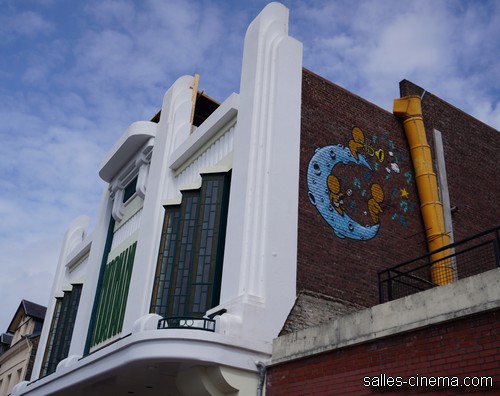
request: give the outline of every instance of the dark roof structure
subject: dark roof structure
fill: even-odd
[[[26,300],[22,300],[21,304],[23,304],[25,311],[26,315],[29,316],[39,319],[44,319],[45,317],[46,311],[46,307]]]
[[[40,305],[23,299],[20,304],[7,330],[8,332],[13,333],[15,332],[20,323],[19,323],[23,315],[28,316],[40,321],[44,320],[46,312],[46,307]]]

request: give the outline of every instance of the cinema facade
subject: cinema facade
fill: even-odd
[[[403,79],[393,113],[382,109],[302,67],[302,44],[288,35],[288,8],[271,2],[250,25],[245,37],[240,90],[219,103],[199,89],[198,75],[180,77],[165,93],[160,111],[149,120],[132,123],[102,161],[99,176],[106,183],[93,232],[85,215],[73,220],[65,236],[31,380],[17,384],[11,395],[218,395],[371,394],[388,390],[364,383],[364,377],[425,375],[491,376],[497,381],[481,388],[483,392],[499,392],[498,308],[500,304],[498,179],[500,144],[498,132],[411,82]],[[405,395],[423,389],[406,386],[391,391]]]

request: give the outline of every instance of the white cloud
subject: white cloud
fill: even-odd
[[[47,43],[43,43],[37,46],[32,50],[26,51],[20,63],[24,69],[22,76],[23,81],[29,84],[37,84],[39,89],[47,87],[47,84],[57,81],[58,72],[63,68],[68,56],[69,46],[65,40],[57,39]]]
[[[53,28],[52,24],[41,15],[29,10],[12,15],[5,14],[0,17],[0,39],[9,41],[20,37],[33,37],[38,34],[44,34],[50,32]]]
[[[497,66],[500,43],[496,38],[500,36],[500,3],[492,1],[478,3],[449,1],[386,1],[382,2],[366,1],[351,2],[318,0],[309,2],[291,3],[292,32],[304,42],[304,66],[390,111],[393,99],[399,96],[398,81],[408,79],[486,122],[499,127],[496,114],[500,93],[500,70]],[[478,106],[477,101],[483,98],[489,105]],[[294,11],[295,4],[298,10]]]
[[[0,246],[3,256],[11,259],[3,260],[1,265],[2,273],[0,284],[0,299],[2,303],[0,307],[0,332],[5,332],[21,300],[26,299],[42,305],[47,305],[49,298],[58,257],[58,250],[61,245],[61,236],[51,232],[43,237],[39,235],[9,243],[0,242]]]
[[[105,83],[108,87],[118,83],[121,90],[125,87],[143,88],[149,84],[168,84],[177,78],[179,73],[188,72],[192,75],[195,64],[200,63],[213,47],[220,43],[223,22],[219,17],[218,13],[210,4],[198,11],[192,2],[177,2],[147,1],[133,9],[133,21],[130,21],[131,6],[129,2],[117,2],[107,1],[88,8],[90,13],[100,15],[100,22],[105,26],[109,21],[118,19],[119,23],[111,30],[99,27],[88,32],[79,40],[75,51],[78,55],[74,73],[85,78],[89,77],[97,84]],[[171,81],[165,81],[165,76],[170,77]]]
[[[268,1],[215,2],[198,0],[183,1],[157,0],[93,0],[63,9],[62,3],[51,0],[9,2],[0,18],[0,120],[0,173],[0,217],[0,249],[4,253],[0,268],[9,277],[0,277],[0,332],[23,297],[46,304],[60,245],[67,225],[79,214],[88,214],[95,219],[103,184],[97,175],[101,159],[129,124],[140,119],[149,119],[159,110],[164,92],[180,75],[201,73],[200,88],[219,101],[238,89],[243,40],[247,25]],[[286,0],[285,4],[290,8],[290,34],[304,43],[304,67],[389,110],[395,97],[399,96],[398,80],[406,78],[490,124],[500,127],[500,69],[498,63],[500,28],[500,3],[493,1],[471,2],[418,0],[408,1]]]
[[[127,0],[106,0],[102,1],[95,1],[89,2],[84,5],[85,12],[91,16],[102,25],[107,26],[115,22],[122,26],[126,26],[132,24],[134,20],[136,11],[134,2]]]
[[[81,135],[70,131],[62,127],[52,127],[44,130],[42,135],[21,136],[17,135],[14,142],[7,142],[9,150],[2,146],[0,154],[7,165],[2,164],[0,211],[2,222],[0,230],[0,249],[2,253],[0,284],[0,299],[2,307],[0,311],[0,322],[5,326],[9,309],[15,309],[22,298],[42,304],[47,304],[54,271],[65,230],[72,219],[81,213],[95,214],[99,194],[103,186],[97,176],[98,162],[102,156],[103,150],[92,141],[86,141]]]
[[[389,25],[382,28],[373,47],[368,49],[364,65],[368,74],[373,73],[375,78],[380,75],[399,75],[403,73],[427,72],[433,70],[447,68],[449,59],[444,43],[446,34],[437,16],[421,15],[406,15],[398,18]],[[420,29],[423,25],[426,29]]]

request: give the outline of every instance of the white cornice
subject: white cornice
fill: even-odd
[[[18,354],[29,347],[29,343],[26,337],[23,336],[23,337],[3,353],[0,357],[0,366],[3,366],[11,357],[16,355]],[[7,368],[8,371],[11,368]]]
[[[235,121],[238,109],[238,94],[233,93],[191,134],[170,156],[169,167],[175,171],[183,165],[191,157],[218,134],[226,130],[225,126],[233,121]]]
[[[66,264],[65,264],[69,271],[72,271],[76,265],[81,263],[89,253],[92,245],[92,240],[91,236],[87,236],[76,248],[72,250],[70,254],[68,254],[67,260]]]
[[[131,124],[119,140],[104,158],[101,164],[101,168],[98,175],[106,182],[110,182],[117,174],[146,142],[150,139],[156,136],[157,123],[145,121],[139,121]]]

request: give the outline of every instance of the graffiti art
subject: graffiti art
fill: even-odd
[[[385,133],[378,139],[374,135],[369,142],[360,128],[356,127],[352,131],[352,135],[345,146],[341,144],[331,145],[317,148],[308,165],[307,174],[308,197],[311,204],[315,206],[320,215],[330,226],[337,237],[342,239],[347,238],[355,240],[369,240],[376,236],[381,226],[381,217],[384,212],[384,201],[387,197],[383,187],[391,177],[398,176],[398,183],[404,183],[408,184],[411,179],[411,172],[401,173],[402,155]],[[404,186],[398,190],[398,198],[401,202],[397,213],[389,213],[388,219],[394,220],[399,218],[399,223],[405,226],[406,222],[404,216],[408,209],[414,206],[408,204],[409,194]],[[385,147],[381,146],[385,141]]]

